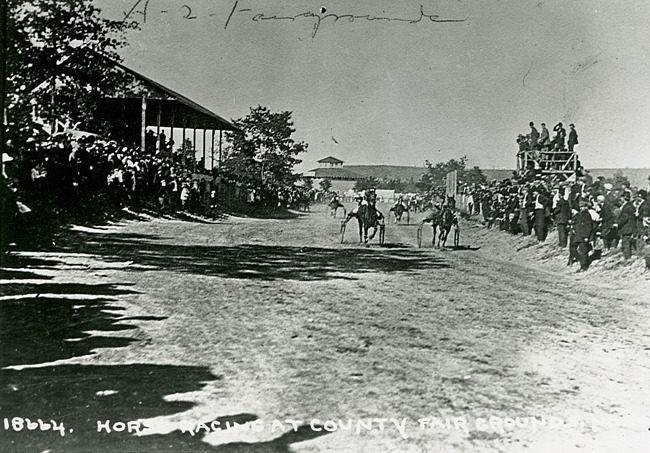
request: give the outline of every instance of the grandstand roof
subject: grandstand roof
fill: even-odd
[[[343,167],[336,167],[316,168],[307,173],[312,177],[318,178],[341,179],[360,179],[370,177],[385,181],[396,180],[407,182],[411,180],[418,182],[426,171],[425,167],[396,166],[384,165],[352,165]]]
[[[349,170],[345,168],[337,167],[326,167],[324,168],[317,168],[309,171],[307,175],[316,178],[326,178],[336,180],[352,180],[363,179],[364,176]]]
[[[179,93],[128,67],[102,54],[97,54],[104,59],[106,64],[113,67],[131,79],[129,88],[104,101],[104,107],[115,115],[124,109],[140,112],[142,97],[146,98],[147,107],[146,112],[146,125],[151,126],[157,125],[160,120],[160,127],[181,127],[235,131],[239,129],[229,121]]]
[[[328,157],[321,159],[317,161],[318,163],[335,164],[342,164],[345,162],[332,156],[328,156]]]

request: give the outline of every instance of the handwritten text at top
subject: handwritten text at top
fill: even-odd
[[[307,11],[292,15],[281,15],[256,12],[251,8],[241,7],[240,0],[235,0],[227,15],[220,14],[209,10],[200,11],[187,4],[178,5],[171,9],[161,9],[155,7],[156,0],[135,0],[134,4],[128,11],[124,11],[124,20],[134,20],[145,24],[149,15],[157,13],[161,15],[174,14],[186,20],[190,21],[200,18],[210,18],[223,19],[223,26],[225,30],[233,25],[236,19],[250,20],[254,22],[276,21],[291,22],[302,20],[313,20],[311,38],[315,37],[325,20],[329,20],[334,23],[352,23],[360,21],[373,22],[393,22],[412,25],[422,23],[456,23],[463,22],[467,19],[442,19],[439,15],[426,13],[424,5],[420,5],[419,11],[414,11],[412,17],[378,16],[370,14],[340,14],[328,13],[324,7],[320,8],[318,12]]]

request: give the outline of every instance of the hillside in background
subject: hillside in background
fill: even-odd
[[[310,171],[309,176],[317,178],[327,178],[352,180],[362,178],[372,177],[382,181],[398,180],[404,182],[418,182],[426,172],[425,167],[381,165],[347,165],[335,168],[318,168]],[[619,172],[628,178],[633,187],[643,188],[649,185],[650,168],[596,168],[587,170],[594,179],[600,176],[611,178],[615,173]],[[499,181],[513,177],[514,169],[481,169],[488,181],[494,180]]]
[[[373,177],[382,180],[393,180],[408,181],[412,180],[418,182],[426,172],[426,168],[422,167],[382,165],[345,165],[345,169],[362,176],[363,177]]]

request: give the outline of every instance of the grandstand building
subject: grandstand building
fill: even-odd
[[[304,177],[313,179],[315,189],[323,179],[329,179],[332,184],[331,190],[341,194],[349,191],[353,189],[357,180],[363,179],[371,177],[376,179],[381,182],[397,181],[405,183],[417,183],[426,172],[426,168],[422,167],[383,165],[350,165],[344,166],[344,161],[331,156],[329,156],[318,161],[319,167],[311,170],[303,174]]]

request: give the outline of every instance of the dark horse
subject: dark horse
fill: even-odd
[[[455,227],[454,245],[458,247],[459,235],[458,221],[452,209],[447,206],[443,206],[442,208],[436,207],[423,219],[418,230],[418,245],[421,246],[422,236],[422,231],[424,223],[431,223],[433,231],[432,245],[436,246],[436,236],[438,239],[438,246],[444,246],[446,243],[447,237],[452,227]]]
[[[410,213],[408,208],[401,203],[398,203],[398,204],[392,207],[391,206],[390,212],[394,212],[393,213],[395,217],[395,223],[397,223],[401,222],[402,217],[406,212],[407,216],[407,225],[409,224],[410,220]]]
[[[444,207],[442,213],[441,218],[439,240],[438,244],[444,247],[446,243],[450,230],[454,227],[454,247],[458,247],[459,243],[460,230],[458,224],[458,219],[453,211],[450,207]]]
[[[384,224],[384,217],[382,213],[376,209],[376,194],[370,191],[366,196],[364,201],[360,203],[357,208],[349,213],[342,225],[342,232],[344,232],[344,226],[352,217],[356,217],[359,225],[359,229],[360,243],[366,243],[373,238],[379,230],[380,236],[380,243],[383,244]],[[368,233],[372,228],[372,233]]]
[[[422,239],[422,235],[423,227],[425,223],[431,223],[433,234],[432,245],[436,246],[435,245],[436,237],[439,226],[442,232],[442,210],[437,206],[435,206],[432,211],[428,212],[426,217],[422,220],[418,229],[418,246],[421,246]]]
[[[330,216],[334,218],[336,217],[337,212],[339,208],[342,208],[344,212],[344,218],[346,215],[346,209],[342,203],[341,204],[338,198],[333,198],[331,202],[328,204],[330,211]]]

